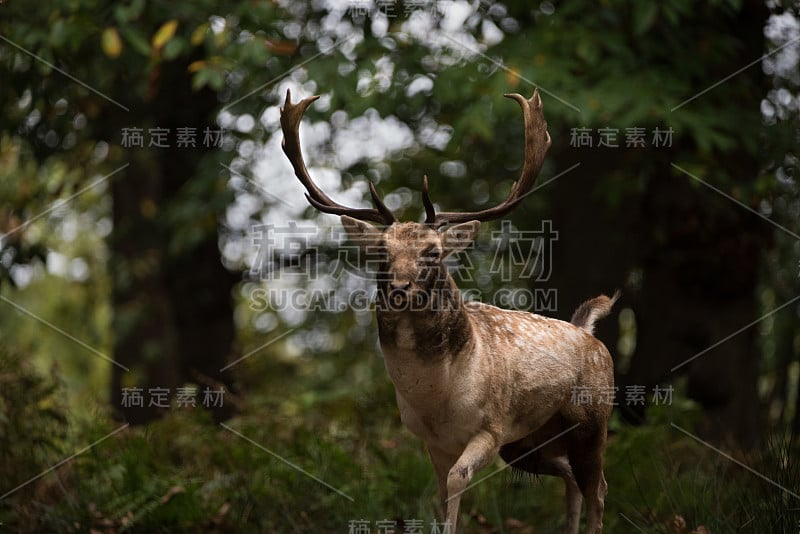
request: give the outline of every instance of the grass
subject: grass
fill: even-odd
[[[355,520],[365,520],[374,533],[383,519],[399,526],[411,519],[421,520],[427,534],[438,509],[435,477],[422,444],[400,424],[390,384],[384,376],[366,386],[303,389],[303,395],[286,396],[291,384],[277,382],[244,397],[238,416],[224,423],[247,439],[213,422],[203,411],[177,407],[164,419],[147,426],[125,429],[23,488],[0,502],[1,528],[21,531],[98,532],[180,532],[189,530],[215,532],[349,532]],[[605,531],[686,534],[741,532],[797,532],[799,501],[674,429],[671,420],[688,429],[697,414],[690,406],[674,406],[652,411],[649,426],[631,427],[614,422],[607,453],[606,474],[610,488],[606,504]],[[2,395],[2,493],[120,427],[101,412],[77,420],[55,401],[59,383],[24,366],[21,358],[1,349],[6,386],[24,379],[26,387]],[[504,469],[468,491],[462,500],[462,523],[470,533],[556,533],[563,529],[563,482],[548,477],[515,479]],[[758,455],[734,455],[791,491],[798,491],[800,476],[793,439],[775,438]],[[504,467],[500,459],[475,476],[477,480]],[[285,462],[291,462],[326,483],[319,482]]]

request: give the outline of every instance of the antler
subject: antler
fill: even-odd
[[[550,146],[551,140],[542,110],[542,102],[537,88],[531,98],[527,100],[519,94],[505,94],[504,96],[516,100],[520,105],[523,111],[525,134],[525,153],[524,162],[520,177],[512,186],[507,198],[501,203],[491,208],[476,212],[446,212],[436,213],[429,195],[427,177],[424,178],[422,198],[427,217],[425,223],[437,228],[447,224],[464,222],[472,220],[487,221],[497,219],[512,211],[531,190],[543,163],[546,153]]]
[[[284,138],[282,142],[282,148],[293,166],[296,176],[307,190],[306,197],[311,205],[322,212],[340,215],[347,215],[360,220],[369,221],[381,224],[391,225],[397,220],[392,213],[382,202],[372,182],[369,186],[375,209],[357,208],[350,208],[337,203],[331,199],[315,185],[310,177],[302,156],[299,139],[299,125],[305,111],[320,96],[313,96],[305,99],[295,104],[291,103],[291,92],[287,89],[286,100],[281,112],[280,120]]]

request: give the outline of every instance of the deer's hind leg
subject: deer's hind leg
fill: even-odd
[[[586,530],[587,534],[600,534],[602,530],[602,521],[604,509],[604,500],[609,489],[603,473],[604,456],[606,440],[606,427],[602,424],[602,428],[576,442],[569,454],[569,463],[580,491],[587,502]]]
[[[540,473],[550,475],[557,476],[563,479],[565,483],[566,527],[565,532],[568,534],[579,534],[580,517],[583,499],[582,494],[571,468],[566,451],[564,454],[554,457],[544,458],[539,469]]]
[[[583,497],[568,458],[567,439],[560,438],[544,445],[541,445],[559,433],[560,421],[554,420],[542,429],[519,441],[503,446],[500,452],[501,457],[516,470],[537,474],[561,477],[565,481],[566,534],[578,534]]]

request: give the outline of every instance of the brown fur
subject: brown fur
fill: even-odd
[[[594,332],[594,325],[596,321],[605,317],[610,313],[611,309],[621,294],[618,289],[610,299],[605,294],[586,301],[579,306],[573,314],[570,322],[591,334]]]
[[[602,470],[607,428],[614,396],[601,401],[613,391],[613,362],[604,345],[590,334],[595,321],[608,314],[617,297],[600,296],[581,304],[570,323],[530,313],[504,310],[485,304],[464,302],[443,263],[444,256],[471,243],[479,225],[466,223],[440,233],[417,223],[394,223],[384,233],[367,224],[343,216],[344,227],[355,242],[381,248],[386,258],[379,276],[377,314],[381,346],[404,424],[427,444],[439,480],[440,494],[448,522],[457,523],[460,496],[476,471],[487,465],[498,454],[516,469],[532,473],[560,476],[567,485],[568,533],[577,533],[581,500],[587,499],[587,532],[600,533],[606,485]],[[577,387],[591,394],[592,401],[584,404],[571,402]],[[402,303],[412,301],[425,304],[410,310]],[[428,256],[432,250],[440,253],[433,261]],[[404,288],[399,298],[397,287]]]
[[[394,384],[401,417],[406,426],[426,443],[437,477],[442,504],[448,522],[456,529],[461,494],[468,489],[472,476],[500,453],[510,464],[526,471],[561,476],[566,482],[567,533],[577,534],[582,500],[587,500],[587,533],[600,533],[607,485],[603,475],[603,458],[611,404],[600,400],[601,394],[613,386],[612,360],[605,346],[591,335],[595,321],[608,313],[616,298],[602,296],[581,305],[573,317],[573,324],[528,313],[508,311],[491,306],[463,302],[456,285],[441,262],[447,255],[465,248],[476,236],[480,221],[497,220],[513,210],[530,193],[551,143],[538,90],[528,100],[518,94],[505,95],[521,105],[525,128],[525,156],[521,173],[502,203],[477,212],[435,212],[425,177],[422,194],[427,224],[399,223],[370,183],[370,191],[375,209],[357,209],[340,205],[323,193],[310,178],[300,150],[299,125],[304,112],[318,97],[309,97],[293,105],[289,91],[281,111],[282,145],[312,205],[323,212],[341,215],[343,223],[352,240],[367,249],[380,248],[385,255],[378,281],[377,313],[381,346],[389,376]],[[570,402],[576,387],[592,396],[589,403]],[[364,221],[388,225],[383,233]],[[434,229],[455,224],[440,233]]]

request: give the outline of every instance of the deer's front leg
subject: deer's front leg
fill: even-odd
[[[467,487],[474,474],[489,463],[498,453],[499,447],[495,438],[486,432],[482,432],[471,439],[463,452],[450,470],[447,477],[447,520],[451,527],[451,532],[457,532],[457,524],[461,495]]]
[[[429,444],[427,448],[433,464],[437,479],[441,510],[443,520],[446,519],[447,509],[447,483],[449,471],[455,463],[459,456],[457,456],[447,453]]]

